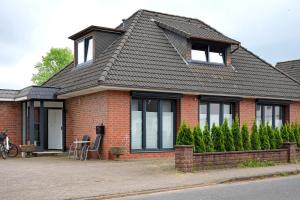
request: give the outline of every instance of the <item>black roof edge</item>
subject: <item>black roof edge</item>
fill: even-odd
[[[114,33],[121,34],[125,32],[124,30],[111,28],[98,26],[92,25],[88,27],[68,37],[70,39],[75,40],[93,31],[98,31]]]

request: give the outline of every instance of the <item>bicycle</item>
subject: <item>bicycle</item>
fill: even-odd
[[[3,130],[5,131],[0,132],[0,148],[1,156],[4,160],[5,159],[8,157],[16,157],[18,154],[18,150],[19,152],[17,145],[14,144],[10,142],[9,138],[7,134],[7,130]]]

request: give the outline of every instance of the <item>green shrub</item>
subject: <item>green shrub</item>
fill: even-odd
[[[257,126],[256,121],[255,119],[252,127],[251,140],[251,144],[252,150],[260,150],[261,148],[260,143],[260,139]]]
[[[180,126],[179,131],[177,137],[176,144],[179,145],[194,145],[194,138],[190,128],[189,127],[185,122],[181,122],[183,123]]]
[[[276,128],[274,132],[275,139],[276,143],[276,148],[278,149],[282,147],[283,141],[281,135],[280,129],[278,128]]]
[[[204,128],[203,135],[203,139],[205,147],[206,152],[210,152],[214,151],[214,149],[212,140],[210,132],[208,126],[208,124],[206,123]]]
[[[295,132],[295,137],[298,149],[299,147],[300,149],[300,128],[299,124],[295,124],[295,129],[294,134]]]
[[[265,127],[264,123],[261,123],[259,128],[259,132],[261,147],[262,150],[266,150],[270,149],[270,146],[269,139],[266,126]]]
[[[197,126],[195,126],[193,130],[194,142],[194,152],[199,153],[205,152],[205,146],[204,144],[202,132],[198,124]]]
[[[243,144],[242,137],[239,125],[239,120],[237,116],[236,116],[233,122],[232,127],[232,132],[234,140],[234,144],[236,152],[237,151],[243,151]]]
[[[288,124],[284,124],[281,128],[281,134],[283,142],[289,142],[289,129],[288,131],[289,127],[288,129]]]
[[[251,144],[249,131],[248,126],[245,122],[242,127],[241,132],[243,140],[243,146],[244,150],[251,150]]]
[[[273,127],[271,127],[268,123],[266,128],[267,128],[268,139],[269,138],[270,149],[275,149],[276,147],[276,141],[275,139]]]
[[[234,145],[234,141],[232,133],[229,127],[227,117],[221,127],[222,131],[224,135],[225,141],[225,150],[228,151],[234,151],[235,149]]]
[[[215,126],[215,124],[213,124],[213,126],[211,130],[211,134],[214,146],[214,148],[216,151],[221,152],[225,151],[224,138],[223,132],[222,132],[220,127],[219,126]]]
[[[290,124],[288,125],[289,137],[289,142],[296,142],[295,133],[295,124]]]

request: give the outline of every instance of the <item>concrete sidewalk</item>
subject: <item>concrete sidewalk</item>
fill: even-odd
[[[153,159],[122,161],[97,161],[99,160],[85,161],[70,160],[62,157],[40,157],[24,159],[19,158],[15,159],[0,160],[0,176],[2,179],[2,185],[0,188],[0,199],[51,199],[94,198],[112,197],[116,194],[136,193],[150,191],[156,191],[188,187],[199,185],[205,185],[223,182],[232,179],[249,177],[254,176],[268,175],[281,172],[288,172],[300,170],[300,164],[279,165],[271,167],[261,168],[251,168],[243,169],[239,168],[231,169],[202,171],[188,174],[177,172],[174,168],[174,159]]]

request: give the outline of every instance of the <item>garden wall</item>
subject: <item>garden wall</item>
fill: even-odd
[[[175,166],[177,170],[184,172],[192,172],[192,170],[211,169],[220,168],[235,167],[239,164],[245,161],[254,160],[259,160],[272,161],[278,163],[296,162],[296,156],[299,155],[300,157],[300,150],[296,150],[296,143],[287,143],[283,145],[282,149],[268,150],[245,151],[227,152],[221,152],[199,153],[193,153],[193,147],[189,145],[180,146],[176,146],[175,155]]]

